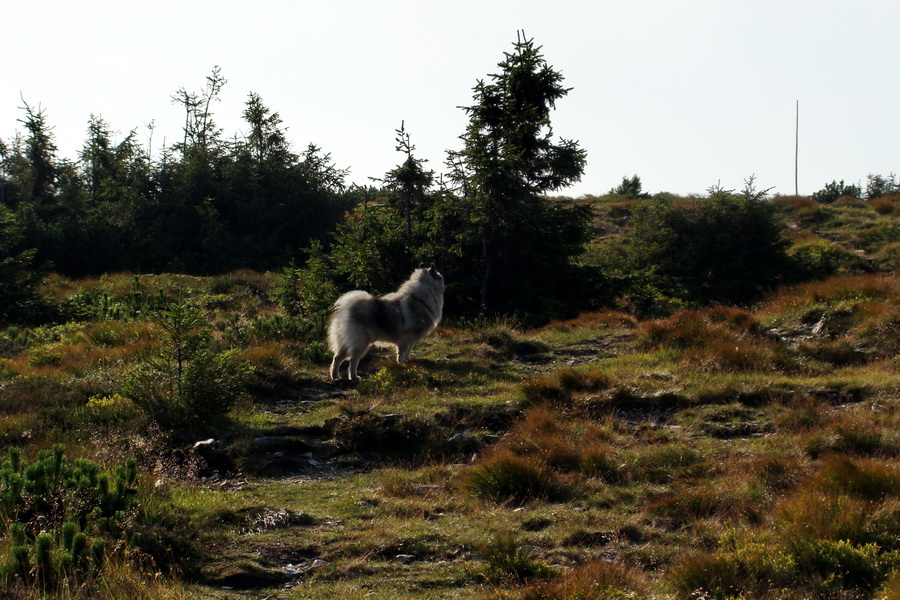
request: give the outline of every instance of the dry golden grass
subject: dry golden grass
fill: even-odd
[[[591,329],[632,329],[637,326],[637,322],[634,317],[629,314],[617,311],[603,311],[599,312],[583,313],[576,318],[563,321],[553,321],[541,328],[541,330],[562,330]]]
[[[500,447],[508,449],[518,456],[532,457],[550,469],[561,472],[573,472],[596,468],[591,466],[601,463],[609,450],[607,445],[608,433],[605,429],[596,425],[573,421],[565,418],[559,413],[544,407],[538,407],[527,412]]]
[[[771,343],[765,341],[753,339],[728,339],[724,337],[713,340],[702,346],[689,348],[683,353],[682,360],[685,364],[694,365],[699,372],[770,372],[775,370],[778,365],[777,355]]]
[[[330,387],[334,395],[316,396],[329,385],[325,370],[301,357],[299,343],[218,334],[251,327],[250,314],[277,314],[275,306],[262,302],[255,313],[242,304],[259,278],[238,272],[198,291],[218,328],[214,343],[234,343],[243,359],[256,367],[251,394],[220,431],[241,470],[246,486],[187,485],[171,478],[176,513],[203,525],[207,564],[224,571],[236,560],[263,567],[268,579],[231,592],[198,585],[195,596],[215,599],[262,596],[345,598],[377,590],[376,598],[489,597],[512,599],[667,597],[688,598],[702,586],[708,597],[868,599],[871,588],[842,573],[833,558],[850,557],[885,590],[900,588],[882,569],[900,547],[900,482],[894,462],[900,454],[899,361],[895,360],[900,286],[892,275],[865,275],[785,288],[753,311],[722,307],[679,311],[668,318],[642,322],[620,312],[600,312],[526,331],[510,319],[441,330],[418,347],[414,362],[397,366],[387,354],[372,353],[362,385]],[[87,451],[101,452],[78,428],[116,437],[123,453],[142,432],[114,414],[116,373],[155,342],[155,328],[140,322],[103,321],[40,334],[32,354],[14,347],[4,356],[0,432],[6,442],[28,438],[35,447],[58,435],[77,437]],[[501,531],[514,531],[522,564],[554,565],[556,574],[549,580],[520,579],[486,592],[485,561],[476,550]],[[192,589],[136,570],[95,595],[186,598]],[[310,525],[246,534],[246,514],[284,508],[310,514]],[[255,437],[288,433],[309,445],[316,467],[302,454],[275,457],[257,447]],[[309,555],[331,563],[288,590],[277,577],[285,563],[310,562]],[[90,284],[129,294],[131,277],[94,281]],[[449,453],[447,443],[457,432],[473,442],[470,450]],[[282,392],[317,400],[273,405]],[[861,346],[878,351],[857,360]],[[148,592],[133,591],[142,580]]]
[[[806,307],[821,303],[834,303],[845,301],[880,299],[892,299],[896,302],[900,296],[900,279],[890,274],[865,274],[833,278],[801,284],[785,288],[774,294],[762,303],[756,313],[766,316],[792,313],[799,307]]]
[[[682,349],[701,347],[718,340],[740,340],[749,334],[754,334],[761,328],[749,313],[722,307],[700,310],[682,310],[667,318],[648,321],[641,324],[644,345],[650,347],[663,345]]]
[[[115,368],[132,362],[155,344],[156,328],[149,324],[117,321],[90,322],[78,327],[68,327],[62,333],[52,336],[59,341],[34,344],[23,353],[9,360],[7,366],[20,376],[30,376],[39,375],[49,377],[83,376],[98,369]]]
[[[562,479],[537,458],[520,456],[509,450],[501,450],[492,453],[476,463],[461,477],[460,484],[463,488],[484,499],[501,504],[521,505],[534,500],[544,501],[561,499],[568,495],[569,491]]]
[[[895,215],[900,214],[900,194],[891,194],[893,195],[880,196],[869,201],[869,206],[881,215]]]
[[[873,256],[873,257],[883,270],[897,272],[900,270],[900,241],[883,245]]]
[[[801,196],[778,196],[773,199],[773,203],[778,209],[787,213],[800,220],[815,220],[822,214],[822,206],[816,201],[809,197]]]
[[[620,600],[626,598],[652,598],[652,587],[643,573],[620,562],[607,560],[595,560],[567,572],[559,579],[547,582],[541,582],[529,585],[517,596],[521,600]]]
[[[900,279],[893,275],[869,274],[834,278],[795,286],[781,291],[761,305],[757,313],[763,322],[774,324],[783,329],[828,336],[831,341],[842,340],[870,359],[890,359],[900,351]],[[820,344],[815,338],[811,343]]]
[[[744,311],[726,307],[716,307],[708,309],[679,311],[669,318],[653,320],[642,324],[642,343],[646,348],[667,347],[682,350],[681,362],[694,366],[699,372],[770,372],[778,366],[779,356],[776,344],[769,338],[763,335],[765,329],[754,316]]]

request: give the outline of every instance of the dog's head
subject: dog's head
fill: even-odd
[[[439,285],[443,290],[444,280],[443,275],[438,271],[433,262],[430,266],[420,265],[414,274],[414,277],[420,281],[430,281],[434,284]]]

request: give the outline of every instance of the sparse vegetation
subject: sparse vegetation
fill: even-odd
[[[293,155],[277,117],[252,93],[245,112],[250,134],[226,144],[206,110],[225,81],[215,69],[204,92],[175,94],[186,110],[185,138],[158,167],[130,137],[113,149],[107,124],[93,118],[80,162],[58,161],[44,114],[27,109],[28,138],[0,145],[0,324],[0,597],[75,600],[92,598],[484,598],[512,600],[760,598],[862,600],[900,597],[900,307],[898,199],[895,177],[869,176],[866,188],[834,182],[812,197],[769,197],[749,180],[741,193],[713,187],[706,198],[648,194],[635,174],[605,196],[574,199],[543,196],[580,175],[586,158],[576,142],[550,140],[549,107],[569,92],[530,41],[521,39],[491,82],[477,84],[463,151],[451,155],[454,190],[425,169],[402,125],[396,142],[406,161],[387,175],[383,189],[343,189],[343,172],[314,146]],[[404,365],[377,348],[362,362],[360,384],[333,383],[326,376],[323,334],[333,297],[347,288],[390,289],[414,263],[440,255],[449,286],[445,320]],[[111,273],[80,279],[84,274],[129,267],[182,274]],[[62,274],[44,275],[41,257],[55,259]],[[309,245],[302,265],[290,260],[303,244]],[[546,78],[521,87],[514,82],[537,74]],[[121,256],[106,251],[127,237]],[[250,265],[277,273],[228,269]],[[507,111],[513,100],[531,108]]]
[[[139,286],[169,300],[162,311],[99,310],[69,324],[9,328],[3,333],[1,438],[32,456],[60,441],[106,470],[132,456],[140,482],[118,530],[125,554],[110,553],[99,576],[91,568],[92,533],[82,525],[27,525],[26,540],[10,520],[1,538],[11,589],[25,589],[49,551],[57,583],[21,594],[76,598],[87,589],[110,596],[164,572],[167,583],[152,592],[162,597],[236,598],[219,587],[259,591],[280,588],[286,597],[353,595],[365,586],[386,597],[423,597],[432,586],[460,597],[565,598],[577,593],[596,598],[723,596],[735,593],[874,597],[896,585],[892,572],[898,564],[898,426],[900,285],[892,274],[844,275],[784,288],[753,307],[686,308],[663,318],[641,320],[620,312],[595,313],[529,330],[512,319],[462,320],[423,342],[412,364],[400,365],[378,350],[361,365],[365,381],[351,389],[327,385],[308,330],[290,330],[290,318],[274,299],[273,278],[243,275],[226,278],[140,277]],[[195,450],[182,425],[164,420],[172,405],[148,412],[128,394],[127,374],[153,356],[193,358],[199,349],[230,350],[253,370],[241,395],[226,397],[218,417],[207,424],[214,441]],[[131,275],[76,282],[55,278],[43,292],[60,304],[90,292],[112,306],[125,305],[137,285]],[[73,575],[64,554],[86,556],[81,575]],[[71,533],[87,536],[84,551]]]

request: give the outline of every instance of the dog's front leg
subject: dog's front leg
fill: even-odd
[[[398,363],[408,362],[410,356],[411,350],[413,343],[398,345],[397,355],[397,359]]]

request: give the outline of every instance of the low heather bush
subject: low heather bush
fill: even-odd
[[[560,499],[567,495],[568,489],[558,476],[534,459],[517,456],[507,451],[495,454],[472,466],[463,479],[463,486],[481,498],[500,503],[523,504],[535,499],[544,500]]]
[[[514,534],[510,532],[500,532],[488,543],[479,548],[479,553],[485,563],[485,578],[489,581],[496,583],[521,583],[529,580],[547,578],[555,574],[554,570],[547,565],[533,558],[528,550],[521,545]]]
[[[651,598],[651,590],[644,576],[639,572],[620,563],[607,560],[595,560],[570,570],[559,578],[530,584],[517,597],[521,600],[621,600],[629,598]]]

